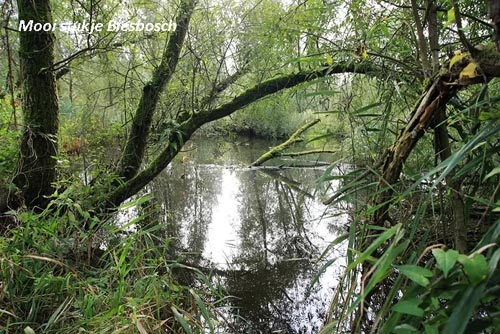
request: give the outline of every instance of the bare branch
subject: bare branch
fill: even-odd
[[[460,10],[455,0],[451,0],[455,15],[455,22],[457,26],[459,36],[462,43],[470,53],[474,56],[475,54],[475,49],[467,39],[463,31],[461,16]]]
[[[426,77],[430,77],[431,73],[431,69],[428,57],[428,50],[424,34],[422,22],[419,14],[417,5],[415,0],[411,0],[412,10],[416,26],[417,34],[418,49],[421,60],[424,73]]]

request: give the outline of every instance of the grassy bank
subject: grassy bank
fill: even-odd
[[[61,195],[57,200],[57,211],[66,213],[58,217],[47,211],[40,214],[24,213],[13,216],[15,226],[0,238],[0,333],[215,333],[218,307],[221,297],[218,291],[206,276],[195,269],[187,268],[174,260],[169,249],[169,241],[160,225],[140,227],[145,217],[140,217],[128,222],[122,222],[120,227],[112,220],[108,221],[90,220],[94,226],[101,226],[99,232],[91,233],[83,230],[75,217],[90,217],[88,212],[82,212],[77,203],[65,202]],[[193,280],[189,287],[178,280],[172,272],[180,267],[189,271]]]

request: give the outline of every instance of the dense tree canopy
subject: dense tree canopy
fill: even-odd
[[[415,233],[421,221],[432,221],[449,231],[435,240],[466,254],[475,248],[480,238],[470,236],[479,228],[481,237],[498,219],[498,156],[500,52],[500,1],[413,0],[289,1],[178,0],[166,1],[80,1],[21,0],[2,3],[3,40],[0,67],[5,79],[0,88],[2,133],[8,133],[2,158],[18,155],[16,164],[0,162],[2,177],[0,210],[22,209],[41,211],[61,192],[81,205],[84,211],[102,217],[138,193],[170,164],[193,134],[211,122],[216,130],[227,118],[255,130],[264,116],[274,124],[300,122],[313,115],[322,119],[319,139],[349,138],[343,148],[342,160],[361,168],[344,177],[344,186],[324,203],[355,199],[361,205],[353,213],[353,224],[365,238],[349,244],[367,256],[352,259],[350,270],[361,265],[365,292],[353,304],[376,302],[375,293],[383,279],[392,276],[397,257],[410,254],[410,246],[395,239],[404,226]],[[84,160],[85,180],[68,181],[59,157],[65,153],[79,153],[82,146],[92,161]],[[49,31],[22,28],[19,22],[31,21],[55,27]],[[362,306],[354,318],[352,331],[359,331],[367,312]],[[147,31],[138,27],[154,26],[158,22],[170,31]],[[371,320],[375,328],[383,328],[382,316]],[[439,329],[442,324],[428,320],[426,326]],[[90,215],[81,215],[82,224],[87,228]],[[357,275],[348,274],[346,280],[355,285]],[[493,260],[489,277],[499,273]],[[382,259],[387,253],[392,256],[382,264],[372,259]],[[387,310],[387,305],[369,306],[374,310]],[[100,151],[104,145],[114,148],[113,153]],[[393,243],[386,247],[384,242],[394,237]],[[19,134],[20,146],[12,145]],[[496,231],[490,243],[498,242]],[[110,29],[121,24],[124,30]],[[99,23],[103,28],[91,30]]]
[[[58,60],[47,66],[37,61],[39,68],[48,68],[62,82],[70,80],[70,96],[62,92],[61,101],[70,108],[86,102],[75,94],[74,87],[91,80],[109,93],[96,100],[108,99],[115,118],[133,119],[117,173],[125,182],[115,189],[108,189],[110,206],[117,205],[143,187],[168,164],[195,130],[204,124],[228,115],[263,97],[308,81],[340,73],[362,73],[404,88],[404,84],[434,78],[443,66],[448,49],[472,48],[472,44],[491,41],[491,27],[485,20],[486,6],[464,6],[462,15],[453,16],[454,11],[431,1],[421,4],[414,2],[410,5],[386,2],[355,1],[345,4],[309,2],[287,5],[272,1],[252,5],[227,2],[218,4],[183,2],[177,11],[174,3],[153,3],[138,8],[133,2],[124,7],[112,2],[91,2],[79,6],[60,4],[52,10],[56,14],[55,25],[61,27],[70,14],[85,29],[72,32],[58,32]],[[23,158],[39,156],[35,161],[48,167],[38,168],[21,159],[16,184],[22,188],[29,205],[33,196],[47,196],[52,190],[50,183],[55,180],[53,160],[43,161],[41,151],[33,155],[27,151],[22,154]],[[441,95],[452,97],[457,89],[496,75],[497,67],[491,52],[481,58],[479,50],[470,49],[474,57],[482,62],[478,66],[484,73],[471,75],[471,80],[459,82],[457,77],[469,62],[460,61],[453,73],[442,73],[444,80],[455,85],[447,94],[439,87],[424,102],[433,102],[437,95],[446,104]],[[139,31],[91,31],[85,24],[101,23],[105,27],[114,27],[115,22],[162,22],[175,18],[176,30],[170,34]],[[144,165],[147,142],[153,123],[157,132],[169,132],[161,153],[146,159],[151,162]],[[28,183],[22,175],[30,175],[33,170],[46,171],[46,181]],[[19,20],[33,19],[30,4],[20,2]],[[78,71],[89,66],[87,59],[91,61],[90,78]],[[35,119],[29,129],[51,120],[41,116],[42,121]],[[49,136],[57,132],[57,122],[50,125],[51,131],[41,131]],[[103,72],[110,73],[105,83],[94,77]],[[24,143],[31,139],[35,133],[26,131]],[[459,28],[467,22],[469,37]],[[137,105],[132,117],[128,111],[136,100]],[[31,123],[29,109],[26,105],[26,123]],[[121,73],[117,66],[129,67],[127,73]],[[34,184],[42,188],[39,192],[25,184]],[[21,36],[36,36],[35,32],[23,32]],[[51,19],[35,16],[35,21],[47,21]],[[38,92],[42,90],[27,87],[26,92]],[[45,109],[46,113],[55,115],[58,111]],[[110,86],[111,81],[121,81],[120,85]],[[88,92],[92,97],[106,94]],[[425,131],[430,124],[423,124],[420,129]],[[53,156],[55,152],[48,150],[45,156]],[[407,29],[414,21],[416,30]],[[400,173],[396,170],[393,177],[396,181]],[[119,108],[117,99],[125,101]]]

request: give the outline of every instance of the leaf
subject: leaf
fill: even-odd
[[[412,316],[422,317],[424,314],[424,310],[418,306],[421,302],[417,299],[411,299],[409,300],[404,300],[399,302],[395,305],[392,308],[393,311],[405,314],[414,315]]]
[[[35,331],[29,326],[28,326],[24,328],[24,333],[27,334],[35,334]]]
[[[318,334],[322,334],[335,333],[335,328],[338,324],[337,321],[332,321],[322,328],[318,333]]]
[[[447,11],[447,22],[445,23],[445,27],[449,26],[450,25],[455,23],[455,13],[453,8],[452,8]]]
[[[309,286],[308,289],[310,289],[318,282],[319,282],[320,277],[325,273],[329,266],[330,267],[337,259],[338,258],[335,258],[331,259],[321,266],[321,267],[317,272],[317,273],[314,277]]]
[[[496,167],[485,176],[484,181],[485,181],[489,178],[495,175],[500,173],[500,166],[498,166]]]
[[[496,111],[495,110],[491,111],[481,111],[480,115],[479,116],[479,120],[481,121],[496,120],[500,118],[500,111]]]
[[[365,59],[368,57],[368,54],[366,49],[363,49],[362,54],[362,58]]]
[[[357,257],[355,261],[348,265],[346,271],[349,271],[355,268],[359,264],[368,259],[375,250],[383,243],[389,239],[400,230],[402,224],[398,224],[385,231],[378,236],[370,245],[370,246],[366,248],[364,252]]]
[[[414,327],[408,324],[397,325],[393,330],[393,333],[400,334],[406,334],[416,332],[418,332],[418,330]]]
[[[466,257],[458,260],[463,264],[464,271],[472,286],[476,286],[487,278],[489,273],[489,267],[487,262],[485,258],[482,254],[475,253],[471,258]]]
[[[379,106],[383,105],[383,103],[381,102],[377,102],[360,108],[353,112],[354,115],[359,116],[367,115],[367,114],[363,114],[364,112]],[[379,114],[373,114],[374,115],[379,116],[381,115]],[[368,115],[372,115],[372,114],[371,114]]]
[[[437,267],[444,273],[444,277],[447,278],[449,272],[454,266],[457,261],[459,254],[457,251],[453,250],[444,251],[441,249],[433,249],[432,252],[435,258],[437,263]]]
[[[333,64],[333,57],[329,54],[327,53],[325,57],[326,57],[326,63],[330,66],[334,65]]]
[[[185,319],[183,315],[173,306],[171,308],[173,312],[176,319],[177,319],[184,329],[186,333],[191,334],[192,332],[192,331],[189,324],[188,323]]]
[[[468,259],[467,255],[463,254],[459,254],[458,258],[458,262],[462,263],[462,265],[465,261],[469,260]]]
[[[401,265],[396,267],[400,272],[402,274],[414,282],[421,286],[426,287],[430,282],[427,277],[432,277],[433,273],[429,270],[425,268],[414,265]]]
[[[368,55],[365,43],[362,40],[356,49],[354,53],[355,55],[364,58],[362,59],[366,59],[368,56]]]
[[[460,299],[454,308],[452,313],[447,322],[445,327],[443,331],[444,334],[460,334],[464,333],[467,325],[476,306],[479,302],[483,296],[486,284],[482,284],[475,288],[469,287],[464,291],[460,295]]]
[[[439,334],[439,329],[437,327],[429,325],[424,325],[425,330],[425,334]]]
[[[195,293],[196,292],[192,289],[188,290],[194,298],[196,304],[201,311],[202,314],[209,326],[210,333],[214,333],[214,328],[211,320],[216,317],[211,315],[205,304],[199,295]]]
[[[146,330],[142,324],[139,319],[136,319],[136,326],[140,333],[141,334],[148,334],[147,330]]]
[[[500,249],[497,249],[490,258],[489,265],[489,269],[492,274],[494,273],[498,265],[498,263],[500,260]]]
[[[459,80],[468,79],[474,78],[478,76],[476,72],[477,65],[478,64],[474,62],[470,62],[460,73],[459,76]]]
[[[450,69],[452,69],[453,65],[458,62],[459,62],[464,59],[470,56],[470,53],[466,52],[457,51],[450,61],[449,68]]]
[[[436,179],[433,182],[433,187],[440,183],[455,167],[466,155],[470,154],[471,150],[475,149],[483,143],[489,138],[493,136],[497,136],[500,129],[500,125],[496,122],[489,122],[481,129],[482,130],[478,133],[465,144],[456,152],[424,176],[424,178],[430,178],[430,176],[436,174],[442,169],[444,169],[442,173],[438,175]]]

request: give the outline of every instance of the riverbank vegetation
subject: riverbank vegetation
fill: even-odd
[[[191,267],[195,279],[184,281],[172,273],[184,264],[171,254],[162,224],[142,224],[156,210],[140,210],[138,217],[125,222],[117,218],[125,207],[148,208],[148,186],[182,152],[195,132],[215,137],[243,134],[284,140],[309,121],[320,119],[301,139],[301,149],[332,150],[332,164],[318,182],[340,181],[340,187],[322,195],[325,205],[341,205],[350,216],[347,231],[330,245],[347,244],[346,264],[321,333],[495,333],[499,330],[500,190],[499,148],[500,4],[497,0],[327,1],[150,1],[3,1],[2,6],[0,126],[0,332],[51,333],[84,332],[194,333],[230,331],[230,321],[225,320],[224,295],[206,275]],[[151,22],[176,21],[176,31],[165,33],[90,31],[18,31],[18,20],[96,22],[105,24],[116,19]],[[336,177],[330,173],[337,163],[349,164],[349,172]]]

